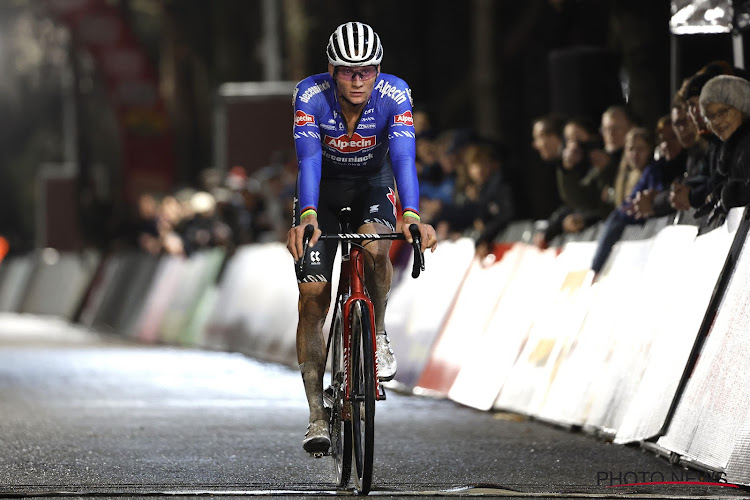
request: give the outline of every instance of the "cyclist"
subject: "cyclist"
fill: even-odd
[[[359,22],[349,22],[339,26],[330,36],[327,47],[328,72],[310,76],[297,85],[294,95],[294,135],[298,166],[298,174],[293,226],[288,233],[287,248],[297,262],[303,254],[302,242],[305,225],[312,225],[315,229],[298,283],[299,297],[297,336],[297,355],[310,410],[309,425],[302,445],[307,452],[326,452],[330,445],[326,412],[323,406],[322,391],[326,346],[322,331],[331,296],[331,278],[337,243],[319,241],[320,233],[339,233],[338,218],[341,207],[351,207],[351,224],[361,233],[389,232],[396,229],[396,185],[402,209],[403,231],[408,242],[413,241],[407,227],[413,223],[419,227],[423,250],[436,248],[437,240],[433,227],[419,222],[419,196],[415,163],[415,140],[410,89],[401,78],[379,72],[384,49],[379,37],[370,26]],[[381,380],[391,380],[395,374],[396,361],[384,328],[384,315],[392,278],[392,268],[389,256],[390,242],[376,240],[365,247],[372,256],[366,258],[365,282],[375,308],[378,374]]]

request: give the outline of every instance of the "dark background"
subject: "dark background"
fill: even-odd
[[[358,20],[371,24],[381,36],[385,51],[382,70],[403,77],[412,88],[415,105],[429,111],[435,132],[462,127],[503,144],[508,154],[504,167],[514,183],[521,218],[545,218],[556,205],[552,173],[538,164],[530,146],[532,119],[552,111],[587,113],[597,122],[605,106],[623,100],[623,83],[627,89],[628,103],[646,126],[652,127],[659,116],[667,113],[673,90],[669,81],[679,82],[712,59],[733,59],[729,34],[672,37],[669,32],[670,2],[662,0],[537,0],[409,1],[277,0],[277,27],[281,63],[280,80],[294,81],[326,70],[325,45],[332,30],[343,21]],[[69,28],[50,13],[47,0],[15,0],[0,3],[0,114],[0,233],[8,236],[15,249],[33,248],[38,202],[36,177],[43,164],[63,162],[71,157],[71,143],[79,166],[80,214],[85,244],[102,244],[101,227],[129,210],[121,192],[123,152],[117,125],[94,59],[71,40]],[[263,50],[263,0],[92,0],[117,9],[154,66],[173,130],[175,158],[173,188],[198,185],[201,171],[213,165],[213,113],[217,89],[223,82],[264,81],[267,68]],[[72,142],[64,109],[66,104],[75,106],[77,131]],[[670,43],[674,43],[677,56],[673,66],[670,57]]]

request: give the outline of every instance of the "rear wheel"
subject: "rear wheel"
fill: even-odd
[[[366,494],[370,491],[372,480],[374,449],[374,441],[375,385],[374,349],[372,337],[371,323],[369,310],[363,302],[356,302],[352,309],[352,364],[352,438],[353,442],[352,451],[355,464],[355,486],[359,494]]]
[[[348,484],[351,474],[352,446],[351,421],[342,421],[342,415],[345,395],[344,378],[345,369],[342,344],[343,334],[342,314],[340,305],[338,305],[333,319],[330,357],[331,384],[326,391],[326,406],[330,409],[329,430],[331,441],[331,455],[334,461],[335,482],[340,488]]]

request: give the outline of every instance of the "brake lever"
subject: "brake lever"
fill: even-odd
[[[418,226],[415,224],[410,224],[409,229],[412,236],[412,243],[414,255],[414,260],[412,272],[412,278],[417,278],[420,274],[420,272],[425,270],[425,266],[424,255],[421,250],[421,235]]]
[[[309,243],[311,239],[315,229],[313,225],[307,224],[304,230],[303,239],[303,253],[301,257],[297,263],[297,278],[301,280],[304,264],[309,248]]]

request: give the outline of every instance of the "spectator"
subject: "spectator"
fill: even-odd
[[[709,80],[701,91],[699,102],[701,112],[713,132],[722,142],[716,165],[717,172],[724,181],[715,185],[712,193],[705,207],[700,210],[709,215],[709,225],[713,220],[722,223],[728,209],[750,204],[750,139],[750,126],[748,122],[750,115],[750,82],[742,78],[729,75],[720,75]]]
[[[434,142],[434,134],[432,128],[430,116],[426,110],[418,107],[413,108],[413,117],[416,141],[416,160],[418,173],[420,176],[420,183],[422,180],[423,173],[426,169],[430,169],[434,166],[437,166],[437,155]]]
[[[706,203],[715,183],[721,183],[720,175],[716,172],[715,165],[718,152],[721,146],[721,140],[712,133],[709,129],[701,114],[699,106],[699,99],[702,88],[711,78],[723,74],[731,74],[734,70],[726,61],[715,61],[706,65],[684,82],[677,95],[686,103],[689,116],[694,122],[703,141],[705,158],[703,162],[699,162],[694,166],[703,168],[699,171],[695,171],[682,183],[675,185],[672,189],[672,202],[676,209],[685,210],[690,207],[697,208],[701,207]]]
[[[513,207],[510,187],[504,180],[502,174],[502,158],[496,146],[485,142],[478,142],[467,146],[459,165],[456,187],[452,203],[444,206],[436,220],[439,237],[448,238],[481,233],[485,242],[490,242],[513,216]]]
[[[601,132],[603,143],[603,149],[594,149],[589,155],[592,168],[584,181],[585,184],[591,184],[599,190],[601,198],[613,208],[619,206],[625,193],[618,191],[628,173],[623,171],[624,165],[622,160],[626,134],[636,125],[627,108],[623,106],[611,106],[602,114],[601,123]]]
[[[260,229],[256,237],[256,241],[263,242],[284,241],[289,227],[288,221],[292,220],[292,208],[281,195],[287,191],[283,179],[284,169],[282,164],[271,164],[258,171],[254,176],[260,183],[260,194],[262,201],[262,210],[256,212],[256,227]]]
[[[597,247],[592,262],[591,269],[597,274],[601,271],[614,245],[618,241],[627,225],[635,223],[636,219],[632,214],[632,200],[636,193],[647,186],[637,185],[640,175],[648,168],[654,168],[649,164],[654,161],[654,145],[649,133],[646,129],[638,127],[630,130],[626,136],[624,152],[622,160],[628,173],[628,179],[624,182],[626,186],[630,185],[630,193],[607,218],[597,241]],[[651,187],[658,187],[658,181],[655,175],[651,175]]]
[[[470,135],[467,131],[455,129],[440,133],[435,142],[437,157],[437,164],[423,170],[419,185],[420,189],[420,214],[423,222],[430,223],[441,211],[443,206],[452,204],[455,189],[456,179],[462,152],[469,142]]]
[[[537,152],[542,161],[549,163],[561,162],[564,142],[563,135],[564,119],[555,115],[548,115],[535,120],[532,125],[532,146]]]
[[[431,132],[426,132],[417,135],[415,143],[416,151],[415,161],[418,174],[418,180],[420,184],[420,193],[423,198],[427,198],[430,194],[425,195],[423,191],[431,189],[426,185],[429,183],[438,183],[442,174],[438,160],[438,154],[437,147]]]
[[[541,248],[546,248],[554,238],[563,233],[577,233],[609,214],[609,206],[602,202],[598,187],[585,180],[592,168],[589,162],[589,152],[599,147],[599,139],[592,124],[582,117],[568,120],[563,130],[565,145],[562,152],[562,162],[556,166],[556,175],[558,191],[563,204],[547,219],[545,228],[534,235],[534,243]]]
[[[426,134],[431,135],[432,131],[432,127],[430,118],[429,114],[426,109],[418,106],[413,107],[413,119],[415,135],[418,137]]]
[[[669,201],[670,187],[674,182],[679,182],[684,176],[686,169],[688,153],[679,139],[673,125],[671,114],[658,119],[656,130],[658,144],[657,151],[660,155],[659,161],[650,164],[641,176],[634,190],[635,194],[632,201],[632,215],[637,219],[643,219],[649,217],[660,217],[675,212]],[[683,108],[678,103],[678,108]]]
[[[685,172],[683,178],[675,180],[670,187],[669,202],[674,209],[681,211],[689,210],[691,206],[689,197],[690,187],[687,183],[687,179],[695,178],[703,172],[708,172],[708,158],[706,153],[707,143],[699,134],[696,123],[690,116],[687,109],[687,105],[678,92],[675,97],[671,111],[672,125],[677,135],[677,137],[687,154]]]
[[[191,196],[190,204],[193,216],[187,220],[182,228],[181,233],[185,254],[189,256],[200,250],[219,246],[227,248],[231,245],[231,231],[228,225],[220,221],[216,216],[216,201],[210,193],[202,191],[198,191]]]
[[[143,193],[139,195],[137,202],[137,218],[135,224],[136,241],[137,247],[146,252],[153,255],[158,255],[161,251],[161,245],[159,235],[157,212],[158,202],[152,193]]]
[[[174,196],[169,195],[162,198],[159,208],[159,220],[158,225],[162,250],[166,254],[178,256],[185,256],[183,241],[177,231],[183,221],[183,216],[182,207],[178,201]]]
[[[498,235],[513,219],[515,215],[515,208],[511,185],[504,177],[503,168],[503,155],[494,148],[488,145],[469,146],[466,157],[466,161],[470,166],[480,164],[485,166],[488,171],[488,177],[482,188],[479,196],[478,211],[472,226],[476,235],[475,244],[477,255],[482,259],[487,256],[492,249],[492,243]]]

